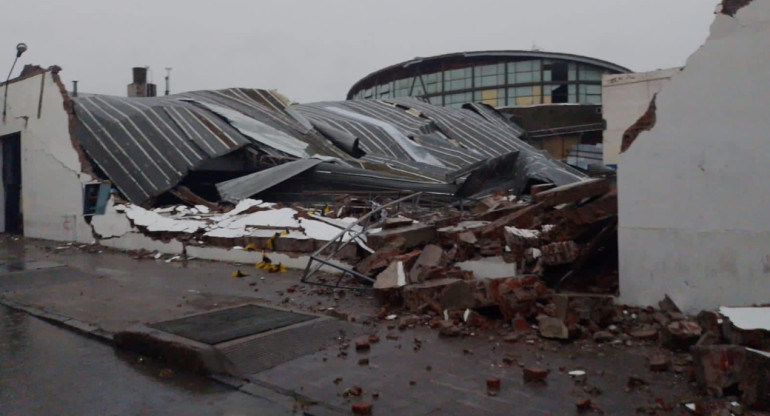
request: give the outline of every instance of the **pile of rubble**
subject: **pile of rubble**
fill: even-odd
[[[702,312],[696,317],[687,317],[668,297],[659,303],[660,309],[628,307],[614,304],[616,257],[609,249],[616,244],[617,220],[617,196],[607,179],[593,179],[564,186],[533,186],[529,195],[517,198],[499,194],[485,198],[467,212],[455,213],[432,219],[432,223],[418,223],[402,216],[386,219],[382,224],[382,229],[368,235],[367,244],[375,251],[356,264],[355,271],[374,278],[374,288],[385,304],[377,317],[384,320],[397,319],[390,328],[404,328],[423,325],[438,329],[443,336],[469,335],[481,329],[497,331],[505,341],[532,340],[537,337],[564,341],[577,340],[621,346],[659,345],[669,350],[668,354],[653,354],[647,357],[650,371],[674,371],[698,383],[710,397],[685,407],[699,415],[737,414],[739,408],[770,410],[770,337],[770,308],[722,308],[719,312]],[[567,284],[579,291],[556,293],[554,289]],[[742,406],[734,401],[739,396]]]
[[[552,286],[570,284],[592,292],[613,293],[616,289],[616,256],[606,251],[615,247],[617,198],[608,179],[591,179],[564,186],[542,185],[533,186],[529,195],[517,198],[499,194],[486,197],[468,211],[453,213],[428,223],[417,223],[405,217],[387,218],[382,225],[382,230],[367,234],[367,244],[374,252],[361,260],[355,267],[356,272],[375,278],[374,287],[393,304],[402,300],[406,308],[412,311],[430,309],[439,313],[496,307],[507,321],[517,318],[532,320],[541,315],[554,316],[557,308],[552,303]],[[597,270],[604,270],[610,279],[596,280]],[[590,268],[594,273],[580,273]]]

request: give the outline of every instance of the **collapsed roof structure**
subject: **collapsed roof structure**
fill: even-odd
[[[267,191],[282,190],[296,198],[320,197],[331,193],[360,191],[376,193],[420,191],[447,200],[481,195],[493,188],[520,193],[533,184],[552,183],[558,186],[585,180],[584,174],[548,156],[522,140],[523,130],[489,106],[469,103],[463,109],[441,108],[413,98],[295,104],[273,90],[235,89],[191,92],[163,97],[140,98],[93,95],[73,98],[75,118],[74,137],[98,168],[131,203],[147,203],[180,185],[193,172],[219,172],[209,177],[220,199],[233,203]]]

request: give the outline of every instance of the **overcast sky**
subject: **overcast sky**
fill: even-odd
[[[233,87],[275,88],[296,102],[343,99],[351,85],[370,72],[414,57],[469,50],[530,49],[536,44],[541,50],[585,55],[614,62],[637,71],[680,66],[705,40],[718,0],[314,0],[156,0],[152,1],[72,0],[65,1],[5,0],[0,15],[0,72],[4,78],[10,68],[18,42],[26,42],[30,47],[20,60],[14,76],[24,64],[59,65],[69,90],[72,79],[80,80],[80,91],[119,95],[125,95],[133,66],[150,66],[160,94],[163,90],[164,67],[172,67],[172,92]]]

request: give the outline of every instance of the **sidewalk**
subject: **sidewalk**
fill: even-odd
[[[503,342],[501,334],[484,330],[467,337],[445,338],[425,326],[413,325],[400,331],[395,327],[398,321],[381,321],[374,318],[380,307],[370,294],[338,292],[300,284],[299,272],[269,273],[244,265],[197,261],[167,263],[162,260],[134,260],[127,254],[95,249],[90,253],[44,241],[6,241],[0,245],[0,303],[113,343],[116,334],[141,328],[155,332],[151,324],[252,303],[322,317],[294,324],[278,330],[216,343],[219,352],[224,352],[232,366],[215,378],[243,391],[283,404],[288,415],[302,410],[308,414],[350,414],[351,403],[362,401],[373,403],[373,414],[416,415],[520,414],[525,415],[576,414],[576,401],[586,398],[607,414],[628,414],[674,406],[667,414],[681,414],[677,404],[697,396],[685,376],[674,372],[651,373],[645,356],[662,351],[654,345],[636,345],[632,348],[586,342],[560,343],[525,335],[517,343]],[[523,382],[521,367],[538,366],[550,370],[546,383]],[[491,377],[501,379],[501,389],[494,397],[487,394],[486,381]],[[356,349],[357,334],[377,334],[367,348]],[[629,376],[641,378],[648,385],[628,386]],[[586,377],[571,378],[567,371],[586,370]],[[233,279],[232,274],[238,268],[249,276]],[[334,316],[349,318],[347,323],[327,316],[330,307]]]

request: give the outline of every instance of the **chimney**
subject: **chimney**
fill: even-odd
[[[133,69],[132,67],[133,75],[133,83],[136,84],[146,84],[147,82],[147,67],[134,67]]]
[[[132,67],[133,77],[133,82],[127,86],[127,95],[130,97],[152,97],[156,96],[156,85],[151,83],[147,84],[147,79],[148,67]]]

